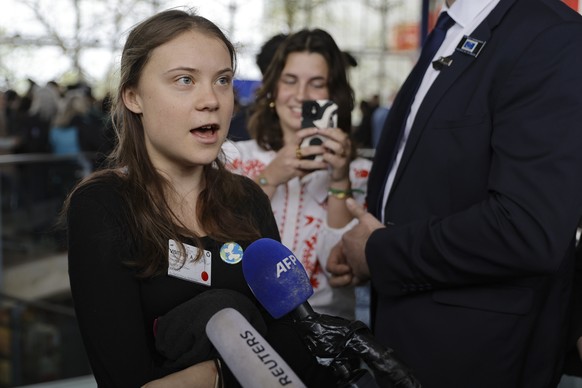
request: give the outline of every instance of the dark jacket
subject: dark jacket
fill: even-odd
[[[387,205],[387,227],[374,232],[366,244],[366,253],[376,299],[373,308],[375,336],[398,353],[426,388],[443,387],[548,388],[556,385],[561,374],[574,264],[574,235],[582,210],[582,72],[582,17],[557,0],[502,0],[470,36],[486,43],[478,58],[455,50],[450,67],[443,68],[422,103],[411,130]],[[369,179],[368,208],[378,217],[389,160],[381,138]],[[395,120],[403,106],[401,91],[392,106],[383,134],[400,127]]]

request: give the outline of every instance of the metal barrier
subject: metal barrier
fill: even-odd
[[[73,309],[62,305],[47,302],[24,300],[5,294],[0,294],[0,387],[13,387],[65,379],[74,377],[90,375],[91,371],[81,339]]]
[[[80,335],[71,301],[66,270],[66,248],[65,231],[54,227],[64,199],[75,183],[93,170],[96,155],[83,153],[70,155],[28,154],[0,155],[0,288],[0,388],[36,384],[91,375],[90,369]],[[60,275],[56,282],[61,284],[58,292],[43,283],[44,278],[51,278],[55,274]]]

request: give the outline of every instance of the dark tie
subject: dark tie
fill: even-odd
[[[419,59],[409,77],[414,77],[415,93],[418,88],[426,71],[444,40],[446,36],[447,30],[455,24],[455,21],[449,16],[447,12],[442,12],[440,15],[434,28],[427,38],[423,46]]]
[[[445,38],[448,29],[454,25],[455,21],[449,16],[447,12],[440,13],[440,15],[434,28],[427,38],[422,48],[420,56],[417,62],[399,92],[402,96],[397,106],[393,107],[395,117],[386,121],[394,124],[389,128],[384,128],[383,139],[378,143],[383,155],[390,155],[390,160],[386,174],[386,179],[391,169],[397,154],[397,144],[399,144],[405,130],[407,118],[409,114],[411,106],[425,73]],[[381,194],[379,199],[381,207],[382,196]]]

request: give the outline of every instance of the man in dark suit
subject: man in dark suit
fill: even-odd
[[[478,387],[497,388],[554,387],[558,381],[563,360],[573,278],[575,232],[582,210],[582,17],[558,0],[455,0],[442,7],[454,21],[417,90],[407,79],[395,100],[388,116],[369,179],[367,213],[349,200],[349,205],[359,222],[332,252],[327,268],[332,274],[331,284],[339,286],[371,279],[373,328],[377,339],[394,350],[408,364],[425,388]],[[393,157],[390,137],[397,139]],[[415,96],[410,107],[408,96]]]

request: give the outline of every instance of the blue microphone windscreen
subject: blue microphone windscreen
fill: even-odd
[[[290,250],[278,241],[267,238],[262,238],[252,243],[245,249],[242,262],[243,273],[246,281],[255,296],[267,311],[275,318],[279,318],[287,314],[306,301],[313,293],[309,278],[301,263]]]

